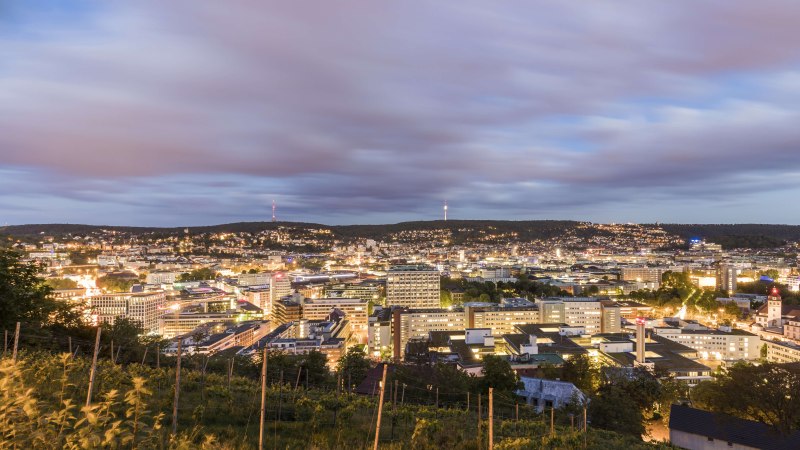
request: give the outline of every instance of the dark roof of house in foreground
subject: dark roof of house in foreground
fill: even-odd
[[[768,425],[758,422],[738,418],[724,414],[710,412],[681,405],[672,405],[671,409],[669,425],[670,430],[675,430],[707,437],[723,441],[766,450],[795,450],[800,448],[800,432],[796,432],[790,435],[782,435]]]

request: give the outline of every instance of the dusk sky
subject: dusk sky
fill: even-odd
[[[336,224],[381,223],[441,219],[443,201],[448,201],[450,219],[575,219],[601,222],[800,223],[800,3],[796,1],[437,1],[202,1],[194,0],[78,1],[0,0],[0,224],[73,223],[128,225],[195,225],[270,219],[272,199],[278,201],[278,219]]]

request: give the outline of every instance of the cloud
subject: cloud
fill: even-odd
[[[0,16],[0,66],[0,165],[28,174],[1,197],[26,196],[41,207],[14,220],[48,221],[48,206],[66,198],[79,212],[63,211],[75,221],[123,220],[132,223],[182,224],[187,219],[208,223],[259,216],[275,197],[291,219],[344,222],[387,221],[436,217],[445,198],[465,217],[517,218],[558,216],[602,220],[610,217],[621,198],[628,202],[634,221],[686,217],[685,198],[691,194],[699,222],[712,220],[709,206],[724,198],[762,197],[795,187],[767,181],[793,176],[800,168],[796,82],[800,48],[790,44],[800,39],[800,6],[792,2],[592,2],[577,8],[562,2],[416,2],[388,3],[353,0],[328,4],[232,1],[220,3],[142,1],[130,4],[83,3],[81,9],[18,7]]]

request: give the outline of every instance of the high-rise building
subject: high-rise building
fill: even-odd
[[[440,304],[440,276],[437,270],[429,266],[423,265],[392,266],[387,276],[387,306],[399,306],[411,308],[438,308]]]
[[[273,305],[282,298],[292,293],[291,281],[285,273],[281,272],[275,272],[271,274],[270,287],[268,311],[264,311],[265,315],[272,313]]]
[[[89,303],[92,313],[96,315],[98,323],[112,324],[119,318],[126,318],[136,322],[147,332],[158,333],[158,320],[163,310],[166,299],[165,293],[160,291],[141,293],[124,293],[106,294],[90,297]]]
[[[721,263],[717,268],[716,279],[717,277],[717,288],[728,293],[729,295],[736,292],[736,288],[738,269],[732,265]]]

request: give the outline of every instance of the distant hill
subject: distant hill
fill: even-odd
[[[435,221],[419,221],[374,225],[343,225],[335,226],[313,223],[291,222],[242,222],[207,226],[165,227],[102,226],[73,224],[34,224],[0,227],[0,233],[16,237],[35,236],[43,234],[59,237],[67,235],[86,235],[104,230],[127,234],[166,236],[183,234],[186,227],[194,235],[205,233],[254,233],[281,228],[295,230],[323,229],[330,231],[331,237],[345,240],[363,238],[380,240],[407,233],[412,240],[414,233],[446,233],[454,243],[480,240],[481,236],[489,234],[507,236],[509,241],[548,240],[568,234],[580,238],[587,238],[605,235],[609,232],[586,222],[555,220],[508,221],[502,220],[439,220]],[[686,240],[697,237],[720,244],[727,248],[768,248],[781,246],[788,241],[800,241],[800,225],[740,224],[643,224],[647,228],[660,229]]]

